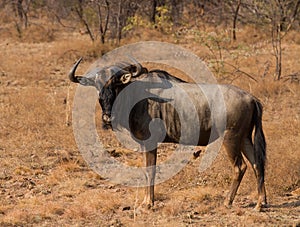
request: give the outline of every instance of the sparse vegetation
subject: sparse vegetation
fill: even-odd
[[[299,71],[300,33],[292,27],[281,42],[283,63],[281,81],[274,81],[275,64],[271,36],[263,31],[267,28],[265,24],[246,23],[246,15],[250,21],[251,2],[259,1],[241,1],[236,27],[236,41],[232,40],[231,24],[235,10],[224,10],[240,1],[222,1],[223,10],[214,7],[216,0],[203,5],[194,3],[203,1],[183,1],[186,5],[173,8],[172,3],[180,5],[178,1],[155,1],[158,8],[152,13],[147,13],[153,6],[144,1],[123,1],[136,9],[125,16],[119,27],[109,24],[103,43],[99,33],[98,8],[93,13],[87,4],[99,3],[101,7],[103,32],[105,27],[105,1],[3,1],[0,4],[5,10],[0,10],[0,173],[0,226],[24,226],[28,225],[49,226],[67,226],[71,225],[94,226],[144,226],[149,225],[168,226],[229,225],[299,225],[300,173],[300,96]],[[221,152],[212,166],[205,172],[199,174],[198,169],[201,156],[195,160],[191,160],[183,170],[171,179],[157,186],[157,197],[156,206],[153,211],[142,212],[137,208],[143,199],[143,189],[111,184],[91,170],[80,155],[74,139],[72,127],[66,123],[66,115],[71,116],[72,99],[76,88],[67,78],[67,74],[74,61],[80,56],[84,56],[84,61],[78,72],[82,73],[99,57],[118,46],[116,40],[118,36],[121,45],[144,40],[156,40],[176,43],[190,50],[206,61],[214,72],[220,83],[230,83],[251,92],[264,103],[263,125],[268,145],[268,158],[266,174],[266,185],[270,206],[265,212],[259,213],[252,212],[256,195],[253,172],[249,166],[232,209],[226,209],[222,206],[225,193],[229,186],[232,170],[225,154]],[[103,131],[101,127],[100,110],[97,106],[97,117],[98,132],[112,155],[118,160],[130,165],[142,166],[142,156],[121,147],[111,132]],[[89,12],[88,23],[96,41],[92,42],[89,34],[78,32],[85,29],[72,9],[75,3],[82,2],[85,12]],[[174,145],[162,145],[159,151],[158,161],[165,160],[174,149]],[[11,2],[21,2],[24,8],[12,8]],[[294,18],[294,27],[299,26],[299,14]],[[97,26],[90,22],[93,17],[97,18]],[[113,28],[123,32],[121,38]],[[116,18],[117,13],[109,15]],[[175,12],[176,18],[172,17]]]

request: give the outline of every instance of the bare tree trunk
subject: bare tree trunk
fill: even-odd
[[[118,8],[117,21],[117,43],[119,46],[120,42],[120,41],[122,37],[122,33],[121,35],[122,31],[121,32],[122,28],[121,24],[122,8],[122,0],[119,0]]]
[[[239,11],[241,3],[241,0],[238,0],[234,15],[233,22],[233,32],[232,30],[233,34],[233,40],[235,41],[237,39],[236,36],[236,25]]]
[[[174,24],[174,25],[178,25],[180,24],[180,20],[181,14],[183,10],[183,7],[181,1],[177,0],[171,0],[171,17]]]
[[[156,11],[157,13],[156,9],[157,5],[157,0],[152,0],[151,10],[150,21],[153,23],[157,22],[156,21]]]
[[[32,0],[26,0],[26,6],[25,6],[26,8],[23,7],[24,22],[24,25],[26,29],[28,26],[28,14],[31,1]]]
[[[287,18],[284,11],[282,3],[284,2],[278,1],[277,2],[279,8],[280,14],[279,18],[275,19],[273,19],[272,32],[272,44],[275,57],[276,61],[276,66],[275,79],[280,80],[282,76],[282,41],[283,39],[287,34],[295,20],[298,14],[298,13],[300,6],[300,0],[298,0],[293,10],[293,13],[289,19],[289,21],[287,24]]]
[[[277,27],[276,35],[277,35],[275,43],[276,53],[276,74],[277,80],[280,80],[282,72],[282,56],[281,37],[281,25],[280,23]]]
[[[156,18],[158,11],[157,12],[157,7],[158,7],[162,6],[166,4],[165,0],[151,0],[151,4],[152,4],[151,6],[150,21],[154,23],[156,23]]]
[[[109,17],[110,14],[109,13],[110,11],[109,4],[108,0],[105,0],[106,8],[106,15],[104,23],[104,27],[103,25],[103,21],[101,11],[100,3],[98,1],[98,12],[99,22],[100,38],[102,44],[106,43],[105,42],[105,38],[108,27]]]
[[[28,26],[28,14],[29,8],[31,1],[32,0],[26,0],[25,2],[25,4],[23,0],[16,0],[12,2],[13,8],[14,12],[15,10],[16,15],[19,19],[21,23],[22,24],[23,24],[26,29]],[[26,6],[23,6],[23,2],[25,5]]]
[[[83,5],[83,0],[78,0],[78,7],[75,7],[75,10],[82,23],[84,24],[90,37],[93,42],[95,41],[94,35],[93,34],[89,26],[87,21],[86,21],[84,17],[83,8],[82,3]]]
[[[22,4],[23,0],[17,0],[17,12],[19,17],[22,22],[23,20],[23,8]]]

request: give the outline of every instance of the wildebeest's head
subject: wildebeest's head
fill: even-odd
[[[147,73],[147,69],[143,67],[139,63],[133,64],[135,65],[122,62],[112,66],[111,65],[112,74],[108,81],[105,83],[99,94],[99,102],[102,109],[102,116],[103,124],[105,128],[111,128],[111,123],[113,119],[111,111],[112,111],[113,105],[116,98],[120,91],[134,80],[135,78],[144,73]]]
[[[69,78],[72,82],[80,84],[84,86],[94,86],[99,92],[99,102],[101,106],[102,110],[102,116],[103,124],[105,128],[110,128],[112,119],[111,114],[113,104],[119,91],[127,85],[128,85],[131,80],[140,75],[148,71],[139,63],[136,60],[132,59],[133,63],[123,62],[119,62],[115,64],[98,69],[94,72],[88,73],[88,76],[76,76],[75,72],[82,59],[81,57],[73,66],[69,73]]]

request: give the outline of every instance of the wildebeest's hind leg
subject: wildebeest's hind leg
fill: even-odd
[[[149,208],[151,208],[154,204],[154,188],[156,169],[157,150],[158,149],[153,149],[155,150],[147,151],[146,154],[146,176],[147,180],[146,193],[143,204],[144,204]]]
[[[257,170],[254,156],[254,151],[253,144],[251,138],[246,138],[244,139],[243,148],[243,153],[249,161],[251,164],[255,174],[257,180],[258,188],[258,201],[256,206],[255,209],[259,211],[260,210],[262,205],[266,205],[267,203],[266,192],[264,182],[261,184],[260,183],[261,178],[260,174]],[[261,189],[260,186],[260,184],[261,185]]]
[[[229,192],[225,200],[224,204],[227,208],[231,206],[242,179],[247,168],[247,166],[243,158],[241,151],[241,144],[240,139],[239,139],[234,135],[233,134],[231,139],[230,136],[230,131],[226,136],[224,141],[224,145],[226,149],[229,158],[234,167],[234,172],[233,181]]]

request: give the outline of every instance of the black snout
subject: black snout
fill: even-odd
[[[106,129],[112,129],[112,122],[113,118],[112,118],[111,114],[104,113],[103,115],[102,113],[103,128]]]

